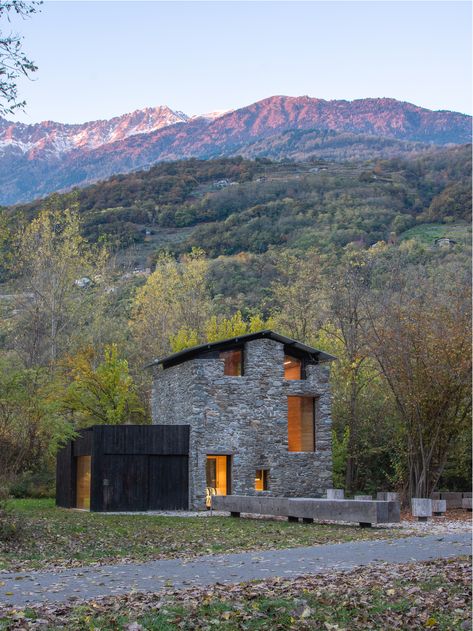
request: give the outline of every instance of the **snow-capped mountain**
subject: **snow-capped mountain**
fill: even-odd
[[[141,110],[108,120],[72,125],[49,122],[27,125],[0,119],[0,204],[10,204],[29,200],[56,191],[84,185],[113,175],[148,167],[160,161],[239,155],[250,157],[264,156],[275,159],[290,158],[301,160],[313,157],[321,157],[337,160],[397,156],[425,149],[432,145],[462,144],[471,142],[471,117],[457,112],[433,111],[393,99],[380,98],[328,101],[307,96],[299,97],[274,96],[239,109],[190,117],[165,106]]]
[[[0,118],[0,153],[11,152],[26,154],[32,159],[50,156],[60,156],[75,149],[91,150],[106,144],[123,140],[133,135],[153,132],[173,124],[186,122],[190,118],[182,112],[172,110],[166,106],[161,106],[154,108],[147,108],[107,120],[101,120],[89,122],[82,124],[65,124],[46,121],[32,125],[21,123],[16,123]]]

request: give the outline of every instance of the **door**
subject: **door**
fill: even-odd
[[[206,476],[207,494],[225,495],[230,494],[230,475],[231,457],[226,455],[207,455],[206,466]]]
[[[91,456],[78,456],[76,459],[76,507],[80,509],[90,510],[90,498],[91,476]]]
[[[113,454],[102,456],[103,483],[105,483],[103,487],[103,503],[105,511],[146,511],[148,504],[148,455]]]
[[[149,486],[148,505],[149,510],[185,510],[189,508],[188,487],[188,457],[180,455],[160,455],[158,456],[149,456],[148,473]]]

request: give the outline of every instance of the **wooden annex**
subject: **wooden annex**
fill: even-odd
[[[67,508],[77,508],[99,512],[114,511],[134,511],[187,509],[189,505],[189,425],[141,425],[107,426],[97,425],[81,431],[79,437],[67,443],[57,454],[56,505]]]

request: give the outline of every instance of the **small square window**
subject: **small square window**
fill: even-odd
[[[243,372],[243,353],[241,349],[232,349],[232,350],[220,352],[220,359],[224,359],[224,376],[242,376]]]
[[[260,491],[264,491],[268,490],[268,484],[269,470],[265,469],[257,469],[255,479],[255,490]]]

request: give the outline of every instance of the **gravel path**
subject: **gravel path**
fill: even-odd
[[[157,592],[162,589],[172,587],[176,588],[219,583],[235,583],[278,576],[286,578],[332,570],[343,570],[378,562],[398,563],[471,554],[471,536],[468,532],[439,536],[430,535],[421,537],[411,536],[403,539],[364,541],[260,552],[248,552],[224,555],[204,556],[185,561],[181,559],[160,560],[139,564],[78,568],[57,571],[4,574],[0,576],[0,605],[23,606],[35,603],[60,602],[126,593],[133,591]]]

